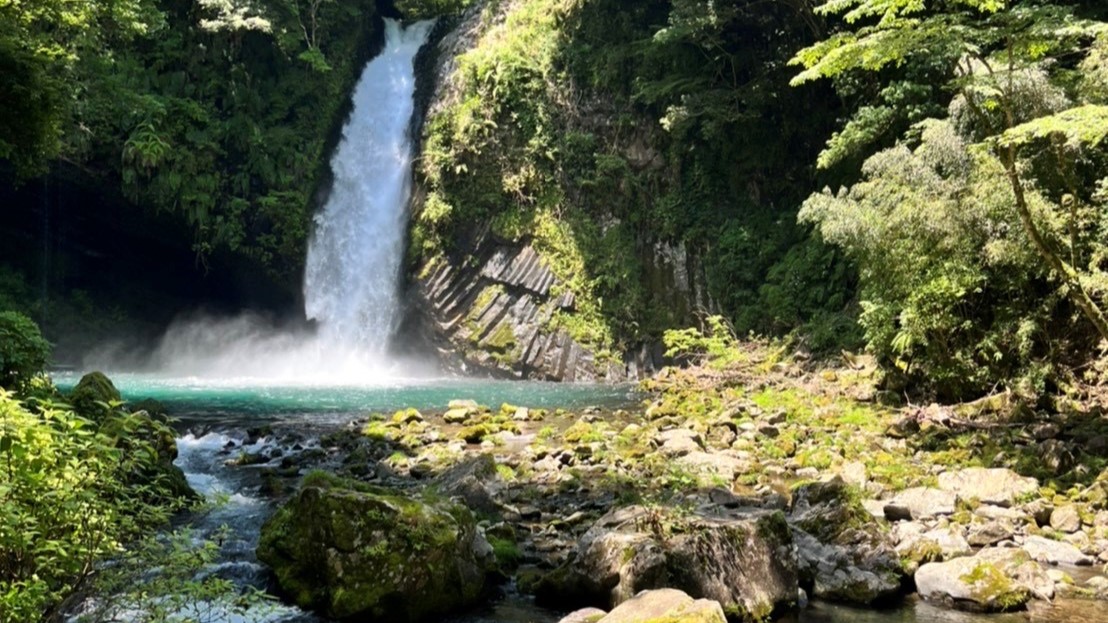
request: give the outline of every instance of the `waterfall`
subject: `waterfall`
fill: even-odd
[[[331,162],[334,178],[331,194],[321,213],[317,215],[307,257],[304,287],[306,316],[318,322],[320,345],[334,351],[380,354],[398,323],[398,287],[405,235],[406,207],[410,195],[411,137],[407,135],[414,107],[414,57],[427,38],[432,22],[420,22],[407,28],[395,21],[386,19],[385,49],[366,66],[355,89],[352,112]]]
[[[317,217],[309,246],[303,287],[306,317],[316,321],[315,332],[278,326],[248,313],[227,320],[200,316],[174,322],[142,367],[164,375],[226,380],[249,378],[262,382],[354,385],[386,381],[399,375],[421,374],[419,362],[389,360],[382,356],[398,324],[400,279],[406,229],[406,209],[410,192],[412,137],[408,135],[414,108],[414,58],[427,39],[433,21],[418,22],[406,28],[394,20],[385,20],[385,49],[367,64],[355,88],[352,111],[332,159],[333,185],[329,198]],[[85,366],[112,369],[111,361],[122,359],[109,345],[86,356]]]

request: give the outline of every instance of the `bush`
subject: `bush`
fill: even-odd
[[[868,348],[889,368],[943,398],[954,400],[974,397],[1002,385],[1034,393],[1043,390],[1044,364],[1059,364],[1058,354],[1078,352],[1078,347],[1063,341],[1075,335],[1067,325],[1072,311],[1049,285],[1046,271],[1023,233],[1000,162],[974,147],[947,121],[931,120],[918,126],[919,137],[914,144],[902,144],[876,154],[865,162],[863,181],[835,195],[829,191],[811,196],[800,213],[801,220],[817,224],[825,240],[842,247],[861,270],[861,318]],[[1044,200],[1031,188],[1027,194],[1038,212]]]
[[[123,544],[162,524],[180,504],[168,500],[161,483],[136,484],[132,475],[149,471],[149,463],[160,461],[158,449],[139,436],[128,438],[125,447],[119,447],[119,440],[96,430],[95,424],[69,410],[50,403],[39,403],[33,412],[6,390],[0,390],[0,585],[0,623],[22,623],[39,620],[93,573],[95,564],[104,557],[121,553]]]
[[[44,369],[50,354],[50,344],[43,338],[37,325],[29,318],[18,312],[6,311],[0,313],[0,388],[11,390],[19,390],[25,388],[32,378]]]

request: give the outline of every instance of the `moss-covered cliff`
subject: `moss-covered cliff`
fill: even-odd
[[[703,18],[688,15],[684,2],[621,3],[608,0],[492,0],[472,6],[437,49],[436,86],[422,131],[410,254],[414,282],[435,329],[471,363],[519,375],[571,379],[632,377],[658,360],[651,347],[664,329],[694,323],[699,312],[725,311],[739,330],[789,330],[815,319],[824,321],[843,309],[849,292],[848,274],[832,254],[795,225],[795,208],[814,184],[812,164],[835,112],[822,91],[789,89],[786,62],[793,50],[817,36],[819,25],[801,2],[735,6]]]

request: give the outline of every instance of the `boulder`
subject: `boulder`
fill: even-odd
[[[574,559],[541,580],[535,594],[540,604],[562,607],[585,604],[610,607],[623,603],[645,589],[677,588],[693,596],[718,601],[730,617],[739,620],[763,620],[774,611],[794,606],[797,595],[797,574],[791,534],[781,512],[731,510],[719,507],[688,514],[657,508],[635,506],[612,510],[593,525],[579,541]]]
[[[429,503],[318,472],[306,477],[297,494],[263,525],[257,553],[258,559],[273,568],[280,590],[298,605],[336,619],[365,619],[414,622],[475,605],[484,594],[487,572],[494,566],[492,549],[478,531],[471,513],[464,507],[449,502]]]
[[[1053,540],[1038,536],[1030,536],[1024,542],[1022,547],[1034,560],[1050,564],[1066,564],[1084,566],[1093,564],[1094,559],[1082,553],[1080,549],[1071,544]]]
[[[900,559],[884,527],[875,521],[859,500],[856,492],[838,477],[829,481],[802,485],[794,491],[792,510],[788,518],[796,537],[798,556],[798,569],[802,585],[816,597],[855,604],[868,604],[899,594],[903,572]]]
[[[885,516],[891,520],[909,519],[914,520],[929,518],[941,515],[950,515],[954,513],[957,496],[953,493],[934,488],[924,487],[914,487],[902,491],[885,505]]]
[[[676,459],[674,463],[704,482],[719,481],[728,485],[734,481],[736,477],[749,471],[751,466],[749,461],[725,454],[719,453],[710,453],[699,451],[693,451]]]
[[[1074,533],[1081,529],[1082,522],[1080,514],[1075,505],[1070,504],[1054,508],[1050,516],[1050,526],[1055,530],[1067,533]]]
[[[1037,492],[1039,485],[1037,479],[1021,476],[1006,468],[969,468],[939,474],[938,485],[940,489],[953,493],[963,500],[971,500],[975,499],[981,503],[1005,507],[1010,507],[1017,499]]]
[[[983,524],[979,524],[972,527],[967,536],[967,542],[972,546],[980,547],[993,545],[1013,538],[1015,533],[1013,528],[1009,523],[999,520],[994,520]]]
[[[100,371],[94,371],[84,375],[67,397],[69,403],[78,414],[98,422],[112,411],[104,405],[122,402],[121,394],[108,377]]]
[[[920,596],[931,602],[958,609],[982,612],[1004,611],[1022,608],[1034,595],[1045,600],[1053,597],[1053,583],[1038,564],[1032,561],[1026,552],[1016,549],[987,549],[974,556],[960,557],[949,561],[922,565],[915,575],[915,582]]]
[[[496,468],[496,462],[491,454],[484,453],[466,459],[451,467],[435,478],[431,486],[440,495],[458,499],[470,509],[485,516],[496,517],[501,515],[504,507],[496,500],[496,496],[505,485]]]
[[[592,607],[588,607],[572,612],[559,620],[558,623],[596,623],[607,614],[604,610]]]
[[[682,591],[671,589],[658,589],[645,591],[622,603],[605,616],[599,619],[599,623],[659,623],[663,622],[698,623],[727,623],[722,606],[717,602],[705,599],[694,599]]]
[[[702,440],[699,434],[694,431],[683,429],[671,429],[660,433],[655,436],[654,440],[662,454],[668,457],[677,457],[687,455],[694,452],[699,452],[703,450]]]

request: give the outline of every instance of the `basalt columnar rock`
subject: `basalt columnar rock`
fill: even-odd
[[[274,570],[280,589],[296,604],[339,620],[418,621],[475,605],[485,592],[486,574],[493,566],[493,550],[478,531],[470,510],[453,503],[432,503],[316,472],[306,477],[299,492],[263,526],[257,556]]]
[[[666,509],[632,506],[611,511],[595,523],[579,541],[574,559],[542,580],[536,593],[540,602],[564,607],[570,605],[617,606],[648,589],[669,588],[681,589],[693,597],[718,601],[730,619],[752,621],[762,621],[773,612],[793,606],[797,598],[796,561],[791,534],[781,512],[740,510],[685,514]]]
[[[556,202],[580,204],[584,174],[566,170],[553,179],[542,177],[546,166],[568,167],[559,148],[540,158],[511,146],[529,142],[522,124],[496,115],[527,116],[503,105],[493,113],[479,107],[498,98],[495,93],[473,93],[472,59],[496,53],[519,3],[475,4],[429,52],[421,76],[425,113],[417,149],[424,154],[414,172],[411,292],[413,303],[409,327],[435,345],[448,363],[514,377],[572,381],[620,381],[642,378],[660,368],[664,356],[657,328],[651,334],[609,335],[616,315],[625,327],[652,325],[680,326],[694,323],[696,310],[714,309],[697,253],[683,245],[654,239],[650,229],[626,224],[611,206],[613,194],[597,198],[580,217],[588,234],[566,216],[569,211],[526,196],[542,185],[542,195]],[[615,119],[628,114],[600,96],[576,103],[571,114],[544,116],[543,126],[558,136],[598,136],[612,156],[637,172],[657,169],[665,159],[654,146],[660,131],[655,123],[637,123],[635,132],[615,131]],[[513,74],[509,88],[536,91],[529,99],[542,100],[549,84],[535,74]],[[479,117],[492,146],[485,150],[482,138],[458,139],[457,127]],[[606,305],[600,286],[615,294],[625,291],[638,292],[627,305]],[[596,167],[587,166],[588,175],[596,174]],[[464,143],[459,153],[448,151]]]

